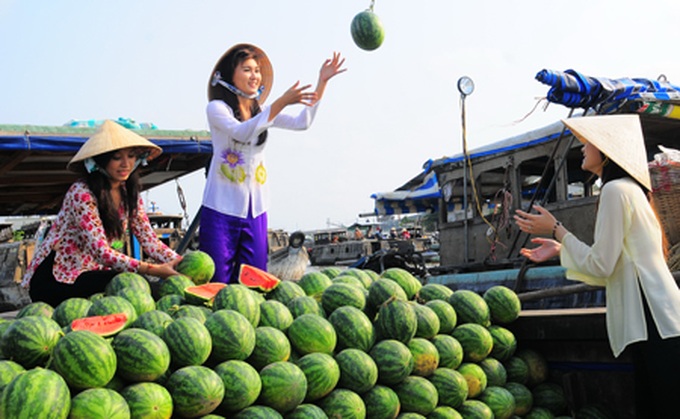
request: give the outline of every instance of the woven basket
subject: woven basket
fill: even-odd
[[[659,216],[667,238],[668,242],[672,245],[680,242],[680,164],[676,163],[662,164],[652,163],[649,168],[652,184],[652,191],[654,206]]]

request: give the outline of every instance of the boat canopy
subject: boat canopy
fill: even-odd
[[[635,78],[612,79],[586,76],[573,70],[560,71],[542,70],[535,76],[538,81],[550,86],[546,99],[550,102],[573,108],[582,108],[585,114],[639,113],[643,119],[643,125],[649,133],[664,130],[665,121],[680,119],[680,87],[667,82],[663,76],[658,80]],[[462,164],[465,155],[461,153],[456,155],[435,160],[430,159],[423,164],[423,171],[411,179],[404,185],[391,192],[375,193],[370,196],[374,201],[374,214],[381,215],[415,213],[438,209],[438,200],[441,196],[441,189],[436,180],[435,171],[443,166]],[[469,158],[472,162],[488,156],[502,154],[552,141],[559,137],[564,130],[564,135],[571,135],[561,122],[556,122],[547,126],[469,151]]]
[[[67,164],[87,139],[96,132],[96,126],[48,126],[26,125],[0,125],[0,216],[43,215],[57,214],[63,197],[68,188],[80,175],[66,169]],[[149,189],[205,167],[212,153],[212,147],[209,131],[177,130],[160,130],[152,126],[145,129],[134,129],[134,131],[162,148],[164,153],[141,169],[142,188]]]

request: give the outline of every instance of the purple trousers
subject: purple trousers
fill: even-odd
[[[254,218],[250,212],[246,218],[225,215],[204,206],[201,209],[199,239],[199,248],[210,255],[214,260],[216,268],[212,282],[237,283],[241,264],[247,264],[263,270],[267,270],[268,250],[267,217],[266,213]]]

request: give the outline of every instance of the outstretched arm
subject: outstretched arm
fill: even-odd
[[[340,53],[334,52],[332,58],[325,60],[321,68],[317,85],[315,92],[317,96],[315,102],[321,100],[325,90],[328,81],[336,75],[346,71],[348,69],[342,67],[345,61],[345,59],[341,57]]]

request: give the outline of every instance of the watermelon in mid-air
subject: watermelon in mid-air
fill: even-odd
[[[351,35],[356,45],[363,50],[370,51],[374,50],[381,46],[384,40],[384,28],[378,16],[370,9],[368,9],[357,14],[353,19],[351,25]]]

